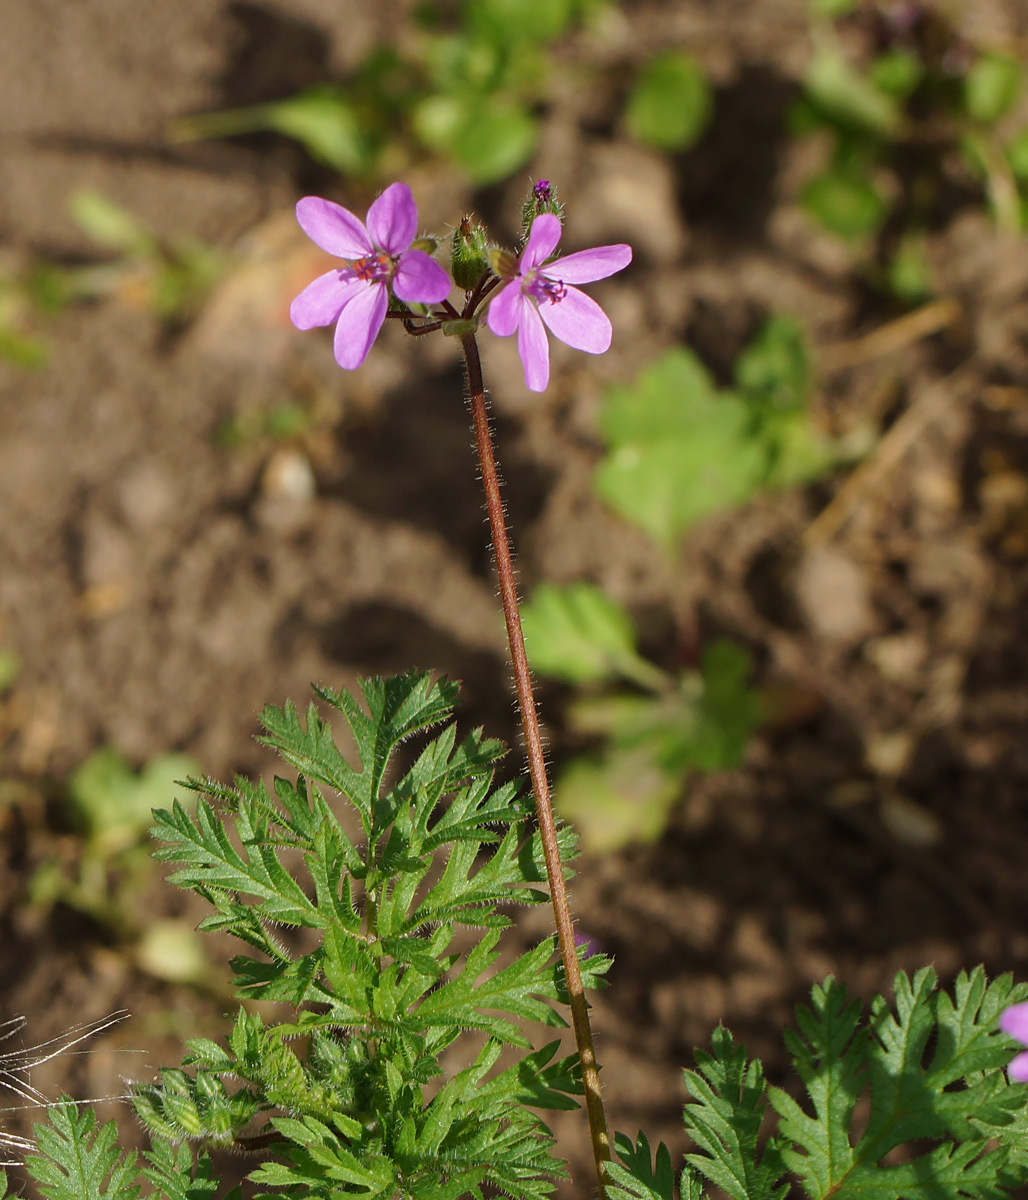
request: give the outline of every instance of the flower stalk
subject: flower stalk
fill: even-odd
[[[512,557],[488,417],[479,351],[473,331],[461,338],[477,453],[480,465],[494,555],[529,768],[569,1000],[573,1029],[581,1065],[585,1103],[600,1198],[605,1195],[606,1165],[610,1160],[610,1148],[595,1051],[560,855],[534,693],[525,647]]]
[[[563,211],[549,182],[540,180],[524,210],[523,248],[519,257],[491,244],[484,229],[466,215],[453,232],[449,276],[432,258],[436,241],[416,238],[417,210],[407,184],[393,183],[371,204],[366,223],[347,209],[318,197],[306,197],[296,205],[299,223],[316,245],[342,259],[342,265],[313,280],[292,302],[291,320],[300,329],[335,324],[334,354],[341,368],[360,366],[386,319],[401,320],[407,332],[417,337],[440,331],[461,341],[477,449],[541,840],[579,1059],[599,1194],[605,1197],[610,1148],[594,1046],[566,888],[521,620],[514,571],[490,429],[476,332],[484,313],[491,333],[503,337],[516,333],[528,389],[541,392],[550,380],[547,330],[568,346],[601,355],[611,344],[611,324],[599,305],[574,285],[604,279],[627,266],[633,254],[626,244],[597,247],[555,260]],[[446,297],[453,282],[465,293],[460,310]]]

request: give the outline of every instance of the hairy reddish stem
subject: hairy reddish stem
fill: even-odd
[[[606,1173],[604,1164],[610,1161],[610,1147],[587,1004],[578,959],[557,836],[533,689],[526,655],[514,571],[488,417],[479,352],[474,334],[468,332],[462,340],[477,451],[480,462],[487,510],[528,761],[560,949],[570,1001],[572,1023],[582,1069],[584,1094],[600,1197],[605,1196]]]

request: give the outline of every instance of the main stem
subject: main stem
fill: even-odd
[[[610,1147],[586,999],[579,964],[560,855],[534,695],[525,648],[512,559],[488,419],[479,353],[474,333],[466,333],[462,339],[477,452],[480,461],[489,522],[528,761],[560,949],[570,1001],[572,1023],[582,1069],[583,1086],[600,1197],[605,1197],[606,1173],[604,1164],[610,1161]]]

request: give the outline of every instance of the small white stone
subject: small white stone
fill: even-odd
[[[812,632],[823,639],[845,645],[852,645],[866,638],[876,627],[876,618],[870,601],[868,574],[837,548],[829,546],[816,549],[808,553],[800,564],[795,583],[796,596]]]

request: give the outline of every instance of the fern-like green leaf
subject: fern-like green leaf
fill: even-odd
[[[819,1199],[834,1189],[852,1168],[855,1160],[849,1133],[853,1110],[863,1085],[859,1077],[866,1061],[866,1036],[859,1031],[860,1005],[849,1001],[844,988],[831,976],[822,985],[813,987],[810,1009],[802,1005],[796,1013],[801,1032],[786,1031],[786,1042],[798,1073],[813,1103],[814,1115],[810,1117],[792,1097],[778,1088],[769,1089],[769,1098],[780,1118],[780,1134],[794,1146],[782,1146],[784,1163],[799,1176],[809,1196]]]
[[[780,1117],[779,1134],[791,1144],[781,1150],[787,1166],[797,1173],[812,1200],[893,1200],[898,1196],[922,1200],[989,1200],[1002,1194],[1016,1174],[1018,1154],[1028,1163],[1028,1123],[1019,1118],[1025,1090],[1009,1084],[1003,1071],[1013,1044],[997,1029],[1000,1012],[1028,992],[1005,976],[989,984],[981,968],[958,976],[951,994],[937,991],[935,971],[925,967],[911,978],[902,972],[895,978],[892,1005],[880,996],[873,1001],[867,1029],[861,1029],[858,1008],[832,978],[813,990],[811,1007],[797,1010],[800,1032],[786,1039],[813,1106],[813,1116],[784,1092],[771,1088],[771,1100]],[[911,1143],[929,1147],[902,1165],[882,1165],[885,1155]],[[852,1128],[856,1100],[869,1092],[870,1111],[859,1139]]]
[[[66,1096],[49,1110],[49,1126],[34,1125],[35,1138],[39,1153],[29,1157],[26,1164],[47,1200],[135,1200],[141,1190],[136,1182],[136,1154],[121,1152],[117,1146],[117,1125],[112,1121],[98,1127],[95,1113],[89,1108],[80,1109]]]
[[[610,1200],[674,1200],[674,1178],[669,1150],[663,1143],[658,1145],[654,1161],[651,1166],[651,1149],[645,1134],[640,1130],[636,1144],[624,1133],[615,1134],[615,1150],[622,1163],[612,1162],[607,1165],[608,1176],[615,1184],[607,1189]]]
[[[745,1047],[735,1044],[730,1033],[720,1026],[713,1035],[710,1054],[697,1051],[698,1071],[685,1071],[686,1085],[691,1098],[684,1111],[685,1126],[700,1149],[686,1156],[686,1162],[735,1200],[779,1200],[787,1190],[787,1185],[781,1182],[784,1166],[776,1138],[759,1147],[759,1134],[766,1101],[766,1085],[760,1060],[747,1061]]]

